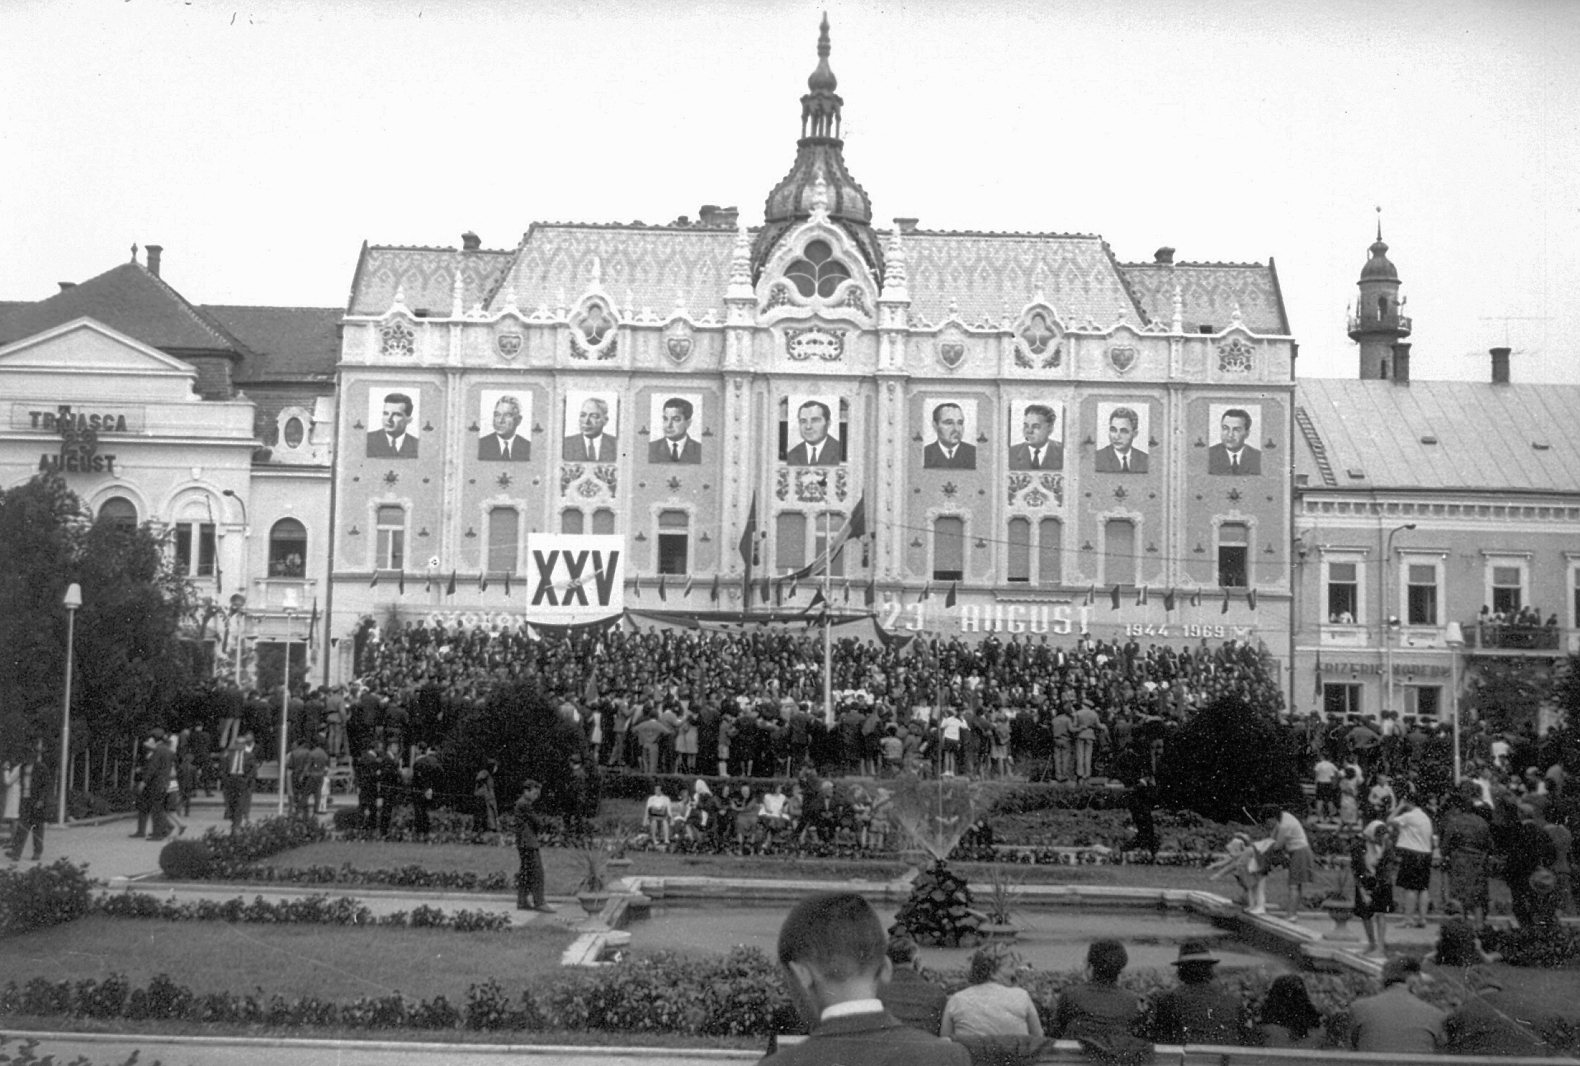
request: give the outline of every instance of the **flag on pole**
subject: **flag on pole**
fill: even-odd
[[[749,608],[751,588],[757,536],[757,497],[754,491],[747,519],[737,547],[743,561],[743,606]]]
[[[1222,614],[1228,614],[1230,603],[1232,596],[1232,592],[1227,588],[1223,588],[1223,599],[1220,612]]]
[[[954,581],[946,595],[944,605],[947,609],[954,607],[957,601],[957,587],[958,583]]]
[[[318,609],[317,598],[315,597],[313,603],[307,637],[307,642],[310,646],[315,640],[316,625],[318,620]]]
[[[456,591],[457,570],[452,569],[452,574],[448,582],[445,593],[448,596],[454,595]]]
[[[504,586],[504,592],[507,597],[511,594],[511,571],[507,569],[505,573]]]
[[[633,598],[640,600],[641,579],[638,577],[634,580],[633,589]]]
[[[930,598],[931,592],[931,584],[929,580],[924,586],[919,598],[918,602],[925,602]]]
[[[689,599],[694,585],[694,576],[689,574],[688,575],[683,592],[684,597]]]
[[[875,577],[870,577],[864,592],[864,606],[874,606],[876,601],[876,594]]]
[[[485,570],[479,572],[479,591],[482,592],[487,590],[488,584],[487,572]]]
[[[1173,612],[1176,607],[1176,590],[1171,587],[1164,595],[1163,605],[1166,612]]]
[[[1084,599],[1083,606],[1093,606],[1095,603],[1095,583],[1090,585]]]
[[[796,574],[790,575],[787,598],[793,599],[798,593],[798,587],[799,583]]]
[[[1110,595],[1112,610],[1119,610],[1121,605],[1121,585],[1117,583],[1112,587]]]
[[[400,595],[404,595],[405,591],[404,571],[403,566],[399,572],[399,583],[398,590]]]
[[[846,605],[850,603],[851,595],[851,584],[848,578],[843,582],[843,601]]]
[[[1136,602],[1136,606],[1146,606],[1149,602],[1149,587],[1143,584],[1138,591]]]
[[[810,613],[821,604],[827,609],[827,602],[824,597],[822,591],[819,587],[815,591],[812,599],[802,613]]]
[[[425,578],[425,592],[431,592],[432,584],[432,571],[431,569],[427,571]]]
[[[720,577],[716,572],[712,585],[710,593],[710,601],[715,602],[719,601],[720,591]]]
[[[1247,603],[1250,610],[1254,612],[1257,608],[1257,591],[1252,587],[1247,594]]]
[[[840,554],[849,540],[865,537],[865,499],[863,495],[857,502],[844,526],[826,544],[823,550],[819,551],[811,562],[788,575],[793,580],[807,578],[824,572]]]
[[[372,574],[372,578],[369,587],[372,588],[377,587],[379,580],[379,571],[375,568]]]
[[[667,601],[666,576],[661,573],[658,585],[658,596],[661,601]]]
[[[773,599],[773,583],[770,576],[765,574],[760,583],[760,601],[766,605]]]

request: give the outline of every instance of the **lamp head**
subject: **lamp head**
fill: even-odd
[[[83,600],[80,584],[73,582],[68,587],[63,598],[63,605],[70,611],[74,611],[82,606]]]

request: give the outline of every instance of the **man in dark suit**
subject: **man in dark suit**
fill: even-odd
[[[808,897],[792,908],[780,931],[777,952],[792,999],[812,1034],[801,1043],[783,1048],[763,1060],[759,1066],[832,1066],[857,1063],[894,1066],[970,1066],[971,1054],[963,1045],[923,1033],[892,1016],[877,997],[881,986],[888,982],[893,968],[886,954],[887,939],[877,915],[861,895],[849,892],[830,892]]]
[[[417,458],[419,454],[419,439],[407,431],[415,409],[411,397],[403,393],[390,393],[384,398],[381,419],[381,428],[374,430],[367,435],[367,458]]]
[[[1251,433],[1252,421],[1250,414],[1245,409],[1231,408],[1223,413],[1220,426],[1221,443],[1209,447],[1209,475],[1242,475],[1247,476],[1260,474],[1260,451],[1246,443]]]
[[[488,461],[531,461],[531,442],[527,437],[520,435],[517,431],[523,420],[520,401],[512,395],[504,395],[496,402],[492,415],[493,432],[481,437],[479,442],[478,459]]]
[[[234,835],[249,819],[252,796],[258,763],[254,750],[254,740],[250,731],[240,734],[222,756],[224,762],[222,788],[225,804],[225,816]]]
[[[578,417],[578,433],[567,436],[564,440],[562,456],[565,461],[580,462],[614,463],[617,458],[617,437],[604,431],[609,419],[609,407],[607,401],[597,397],[589,397],[582,403]]]
[[[702,444],[688,434],[694,414],[694,406],[689,400],[673,396],[662,405],[662,438],[650,442],[648,449],[648,462],[653,463],[699,464],[702,460]]]
[[[786,455],[786,464],[796,466],[836,466],[843,461],[841,441],[829,435],[831,423],[831,412],[829,406],[817,400],[809,400],[802,404],[797,412],[797,420],[802,442],[789,449]]]
[[[1109,445],[1095,453],[1095,471],[1101,473],[1148,472],[1148,454],[1135,446],[1135,439],[1139,429],[1139,417],[1133,409],[1126,407],[1116,407],[1110,414],[1108,427]]]
[[[1034,470],[1063,470],[1063,444],[1052,439],[1056,418],[1052,406],[1031,403],[1025,410],[1023,421],[1024,442],[1013,446],[1009,454],[1009,469],[1013,471]]]
[[[932,413],[932,418],[936,439],[924,448],[924,469],[961,469],[974,470],[976,466],[976,447],[972,444],[963,442],[965,422],[962,408],[957,404],[949,402],[937,404]]]

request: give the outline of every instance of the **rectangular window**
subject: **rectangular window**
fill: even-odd
[[[1405,706],[1405,713],[1416,716],[1424,721],[1435,722],[1438,718],[1441,705],[1442,693],[1442,686],[1410,685],[1404,688]]]
[[[1045,518],[1039,521],[1038,538],[1038,584],[1044,587],[1059,586],[1062,582],[1062,521],[1056,518]]]
[[[1006,580],[1011,583],[1030,584],[1031,550],[1031,527],[1029,519],[1017,517],[1010,520],[1008,524],[1006,557],[1007,561]]]
[[[515,573],[518,561],[519,513],[514,507],[495,507],[488,512],[488,541],[487,570],[492,573]]]
[[[584,532],[585,516],[580,509],[568,508],[561,512],[561,530],[562,534],[579,535]]]
[[[1357,684],[1325,683],[1323,687],[1324,713],[1330,717],[1354,714],[1363,714],[1362,696],[1363,692],[1362,686]]]
[[[401,506],[381,505],[377,509],[376,522],[377,543],[375,567],[380,569],[402,570],[404,563],[405,512]]]
[[[1495,613],[1515,613],[1522,607],[1522,568],[1517,566],[1493,566],[1492,571],[1491,607]]]
[[[175,531],[175,561],[178,572],[188,576],[212,577],[215,571],[216,543],[216,528],[213,522],[184,522],[177,525]]]
[[[796,512],[785,512],[777,516],[775,530],[775,568],[781,571],[797,570],[806,564],[806,516]]]
[[[1437,569],[1433,564],[1408,564],[1407,569],[1407,623],[1411,625],[1435,626],[1439,623],[1438,604]]]
[[[820,565],[828,546],[830,536],[836,536],[844,527],[845,521],[844,517],[823,512],[814,517],[814,558]],[[845,572],[845,558],[846,550],[855,550],[859,551],[859,547],[848,545],[833,560],[829,570],[833,576],[843,576]]]
[[[684,575],[688,573],[689,517],[687,512],[679,510],[666,510],[659,513],[658,528],[658,573],[665,575]]]
[[[933,562],[932,579],[936,581],[959,581],[964,577],[964,520],[953,516],[942,516],[934,519],[933,534]]]
[[[1328,566],[1327,599],[1328,621],[1333,624],[1355,624],[1359,618],[1358,565],[1352,562],[1330,562]]]
[[[1218,565],[1218,580],[1220,585],[1226,587],[1243,587],[1247,585],[1247,569],[1249,549],[1248,528],[1244,523],[1223,523],[1219,528]]]
[[[592,534],[597,535],[611,535],[615,534],[614,512],[608,508],[599,508],[594,511],[592,518]]]
[[[1110,584],[1134,584],[1136,568],[1135,547],[1135,526],[1133,521],[1126,519],[1109,519],[1105,525],[1104,548],[1105,557],[1104,582]]]

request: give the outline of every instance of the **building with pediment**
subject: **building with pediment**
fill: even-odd
[[[597,534],[623,537],[625,608],[718,617],[803,611],[825,592],[837,613],[873,613],[879,626],[969,637],[998,634],[1260,641],[1281,658],[1289,653],[1294,348],[1273,265],[1178,262],[1166,247],[1149,262],[1123,263],[1097,235],[933,231],[904,216],[884,227],[846,161],[826,20],[789,171],[768,193],[761,225],[738,226],[735,210],[711,208],[670,225],[533,223],[513,249],[487,249],[469,233],[458,249],[364,245],[343,325],[333,543],[334,631],[391,617],[508,625],[534,617],[520,588],[534,534]],[[837,540],[862,500],[862,534],[822,570],[824,545]]]

